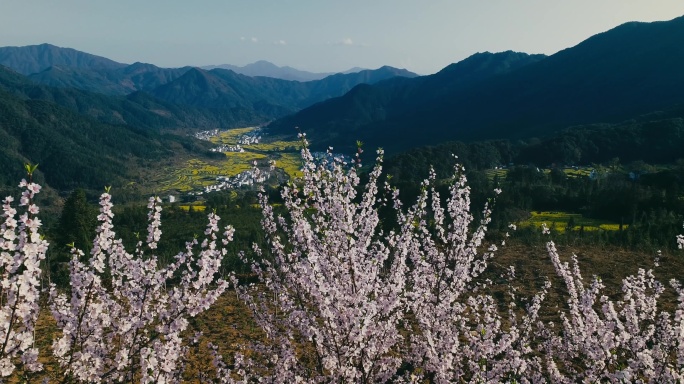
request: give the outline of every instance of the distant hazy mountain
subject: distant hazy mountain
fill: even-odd
[[[103,69],[115,69],[125,67],[127,64],[122,64],[106,58],[82,52],[69,48],[63,48],[48,44],[37,45],[18,47],[0,47],[0,64],[13,69],[22,74],[27,75],[43,71],[53,66],[57,66],[78,69],[98,70]]]
[[[372,146],[381,146],[395,151],[423,144],[433,144],[449,140],[543,136],[570,125],[600,122],[617,122],[630,117],[669,107],[684,101],[684,16],[667,22],[628,23],[592,37],[577,45],[545,58],[510,52],[478,54],[448,67],[436,74],[412,79],[394,79],[374,85],[359,85],[343,96],[320,103],[272,124],[273,129],[289,133],[294,125],[309,133],[315,145],[326,146],[331,144],[351,146],[358,139]]]
[[[119,124],[151,129],[203,128],[218,127],[226,128],[264,123],[293,112],[327,98],[341,95],[360,82],[376,82],[405,72],[391,68],[385,68],[346,75],[335,75],[323,80],[308,82],[287,81],[273,78],[243,76],[228,70],[218,69],[207,71],[195,68],[190,69],[166,70],[147,64],[136,63],[116,70],[105,71],[72,70],[59,67],[53,67],[38,74],[27,77],[0,65],[0,88],[21,98],[48,101],[108,124]],[[134,79],[136,86],[151,88],[159,82],[165,83],[146,92],[138,91],[120,96],[121,88],[117,88],[109,95],[101,93],[104,88],[118,87],[122,78]],[[60,86],[51,86],[35,83],[49,73],[51,82]],[[179,77],[169,82],[164,81],[164,75]],[[105,75],[116,80],[108,83]]]
[[[228,64],[205,66],[201,69],[209,70],[217,68],[231,70],[237,73],[248,76],[262,76],[276,78],[286,80],[304,81],[319,80],[335,73],[317,73],[300,70],[287,66],[278,66],[270,62],[263,60],[261,60],[256,62],[242,66],[237,66]]]
[[[242,66],[237,66],[229,64],[215,65],[205,66],[200,68],[207,70],[218,69],[227,69],[243,75],[255,77],[260,76],[276,78],[285,80],[304,81],[320,80],[328,76],[336,74],[336,72],[319,73],[300,70],[287,66],[278,66],[270,62],[263,60]],[[345,74],[357,73],[366,70],[365,68],[355,67],[340,73]]]
[[[358,67],[354,67],[350,69],[339,73],[346,74],[355,73],[363,71],[369,69],[367,68]]]
[[[146,63],[123,64],[75,50],[45,44],[37,46],[0,48],[8,67],[25,74],[34,82],[66,90],[80,90],[115,96],[123,96],[142,91],[150,94],[168,104],[179,104],[178,108],[187,111],[189,106],[205,118],[209,108],[216,117],[202,121],[218,121],[230,124],[241,122],[248,124],[258,124],[289,114],[328,98],[341,95],[360,83],[373,83],[395,76],[414,77],[418,75],[408,71],[389,67],[341,74],[314,74],[287,67],[278,67],[266,61],[257,62],[241,68],[228,66],[249,75],[239,74],[232,70],[216,68],[208,72],[200,69],[182,68],[160,68]],[[58,92],[55,88],[41,94],[52,95]],[[277,76],[309,81],[281,80]],[[97,112],[99,120],[111,114]],[[65,103],[73,106],[93,103]],[[313,75],[324,79],[310,80]],[[109,105],[111,100],[107,100],[103,105]],[[136,99],[145,98],[137,94]]]

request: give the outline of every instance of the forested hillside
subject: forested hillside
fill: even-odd
[[[141,180],[142,175],[151,170],[165,159],[182,156],[191,152],[200,157],[207,149],[199,142],[189,137],[161,134],[150,130],[118,124],[106,124],[92,118],[85,117],[52,102],[39,99],[23,99],[0,88],[0,136],[3,144],[0,148],[0,185],[16,185],[24,175],[23,163],[39,164],[38,180],[44,180],[47,186],[60,190],[70,190],[78,187],[99,190],[108,185],[122,185]]]
[[[404,181],[418,182],[424,177],[428,168],[432,165],[441,177],[446,177],[451,170],[452,155],[457,155],[460,161],[470,170],[485,170],[512,164],[538,167],[607,164],[617,158],[623,165],[639,161],[652,164],[671,164],[684,157],[684,117],[668,117],[673,114],[684,116],[684,110],[673,109],[667,113],[641,116],[637,119],[618,124],[599,124],[572,127],[546,138],[531,138],[524,140],[498,140],[469,142],[455,141],[433,146],[419,147],[391,157],[386,163],[390,171],[395,177]]]
[[[173,130],[181,128],[193,130],[212,127],[233,126],[254,122],[252,115],[242,116],[233,114],[229,111],[218,111],[177,105],[159,100],[143,92],[135,92],[127,96],[112,96],[86,91],[80,89],[52,87],[38,84],[7,68],[0,67],[0,88],[22,99],[41,100],[57,104],[79,114],[93,118],[108,124],[121,124],[139,128]]]
[[[110,95],[126,95],[138,91],[150,91],[159,86],[174,80],[188,71],[191,67],[175,68],[160,68],[150,64],[140,63],[135,63],[124,67],[111,69],[87,68],[78,68],[54,65],[40,72],[31,74],[27,77],[38,83],[50,86],[64,88],[73,88]]]
[[[272,128],[285,132],[297,126],[311,137],[314,146],[351,147],[357,139],[374,146],[381,146],[394,153],[419,145],[439,143],[448,140],[462,140],[543,137],[573,125],[597,123],[617,123],[638,115],[670,108],[684,102],[684,44],[684,16],[670,21],[647,23],[628,23],[592,37],[575,46],[545,58],[531,57],[524,62],[512,53],[475,55],[454,66],[472,68],[468,63],[478,63],[489,57],[495,70],[482,77],[471,76],[469,71],[450,73],[449,68],[436,74],[415,79],[358,87],[344,96],[311,107],[272,124]],[[454,81],[462,75],[473,82]],[[530,64],[517,66],[506,64],[512,62]],[[394,139],[389,143],[382,139],[390,136]]]

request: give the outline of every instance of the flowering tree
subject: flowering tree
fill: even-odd
[[[411,336],[411,349],[408,357],[417,368],[416,373],[437,383],[460,382],[466,380],[473,382],[511,382],[515,380],[525,382],[527,378],[540,378],[540,363],[530,347],[534,322],[548,286],[534,299],[520,320],[511,301],[507,325],[500,313],[498,300],[486,293],[491,282],[478,278],[485,271],[488,261],[498,248],[491,244],[486,252],[480,252],[491,214],[489,203],[485,207],[479,225],[472,230],[473,217],[470,211],[470,192],[462,166],[456,165],[446,204],[446,209],[442,206],[441,197],[434,187],[435,173],[431,171],[429,179],[424,182],[422,192],[416,204],[409,210],[407,223],[415,223],[412,251],[410,255],[411,265],[408,281],[411,288],[407,295],[415,331]],[[514,269],[510,267],[509,278],[514,278]]]
[[[428,379],[438,383],[466,380],[502,381],[528,376],[541,365],[529,346],[533,327],[545,290],[536,296],[521,321],[512,308],[505,327],[496,300],[489,295],[474,292],[486,288],[475,279],[483,272],[496,247],[477,257],[491,216],[489,207],[485,207],[480,225],[472,232],[469,193],[462,167],[457,167],[446,209],[442,208],[439,195],[434,188],[435,174],[431,173],[416,204],[404,214],[397,190],[385,186],[388,197],[380,197],[378,185],[381,172],[381,151],[362,194],[358,197],[359,181],[356,171],[330,155],[327,162],[315,163],[308,150],[303,148],[304,175],[299,185],[289,184],[282,192],[287,215],[278,217],[262,195],[263,225],[268,235],[272,257],[266,260],[263,250],[255,250],[263,262],[253,264],[253,268],[263,285],[241,289],[241,295],[253,308],[257,320],[273,344],[253,346],[263,358],[251,360],[238,355],[235,370],[230,371],[218,360],[225,378],[234,373],[246,380],[252,374],[274,382],[378,382]],[[398,227],[385,233],[380,226],[379,208],[389,202],[394,207]]]
[[[238,362],[249,372],[272,382],[386,382],[396,373],[401,363],[400,346],[403,338],[399,330],[404,311],[405,269],[406,249],[398,246],[395,233],[382,233],[377,207],[381,203],[377,188],[382,151],[378,151],[378,162],[360,196],[357,191],[360,181],[355,169],[329,154],[328,160],[317,164],[305,147],[302,152],[304,162],[303,177],[299,185],[291,184],[283,188],[282,194],[287,216],[277,216],[262,193],[263,224],[270,246],[270,258],[262,249],[255,249],[263,261],[252,266],[263,286],[242,288],[241,294],[254,310],[256,319],[272,342],[271,346],[257,346],[256,351],[263,352],[262,359],[245,360],[238,355]]]
[[[218,216],[210,214],[205,239],[200,244],[196,239],[187,243],[185,252],[178,254],[172,264],[161,267],[154,252],[161,235],[160,225],[161,201],[157,198],[150,198],[148,235],[145,243],[140,240],[133,255],[125,250],[121,240],[116,240],[112,225],[111,196],[105,192],[100,199],[99,226],[88,263],[81,261],[83,252],[74,249],[70,264],[71,280],[71,294],[57,292],[53,284],[50,294],[51,311],[62,334],[53,342],[52,351],[63,371],[63,381],[97,382],[130,382],[157,383],[178,382],[183,369],[183,360],[187,347],[182,341],[181,334],[188,326],[188,318],[208,309],[228,286],[224,280],[215,278],[226,251],[217,241],[224,245],[232,240],[233,228],[226,227],[221,240],[219,236]]]
[[[599,277],[595,277],[589,286],[585,287],[578,265],[577,258],[573,256],[573,264],[562,263],[553,242],[547,242],[547,249],[557,273],[564,282],[569,294],[567,313],[561,312],[561,333],[549,323],[543,341],[549,375],[554,382],[599,382],[607,380],[613,382],[682,382],[684,378],[684,290],[674,279],[670,282],[677,294],[677,307],[673,318],[669,313],[658,308],[659,299],[666,288],[655,279],[652,270],[639,269],[636,275],[624,278],[622,287],[623,299],[615,302],[601,293],[604,287]]]
[[[641,270],[623,280],[621,300],[610,299],[599,277],[585,285],[575,256],[571,264],[562,262],[553,242],[547,242],[547,252],[567,294],[567,306],[558,310],[559,324],[541,322],[538,315],[551,284],[547,282],[523,310],[515,307],[515,301],[503,303],[492,294],[493,286],[484,273],[497,248],[492,245],[482,252],[491,206],[486,205],[476,226],[470,210],[470,192],[461,166],[456,167],[446,200],[435,190],[436,177],[432,171],[415,204],[405,211],[395,189],[380,189],[382,150],[364,187],[357,173],[359,154],[351,166],[329,154],[327,160],[317,164],[305,146],[303,179],[283,187],[283,215],[269,204],[263,192],[260,197],[269,249],[254,248],[257,258],[251,265],[261,284],[236,287],[239,296],[248,303],[269,341],[251,346],[228,365],[213,346],[218,382],[338,382],[512,382],[684,382],[684,289],[677,280],[669,281],[676,295],[674,313],[666,312],[661,303],[666,287],[655,279],[653,270]],[[150,198],[147,236],[130,254],[113,232],[111,196],[106,192],[100,197],[100,222],[88,261],[81,250],[72,249],[70,292],[59,292],[53,284],[50,289],[50,309],[59,330],[52,347],[58,382],[133,382],[156,383],[180,382],[189,344],[181,335],[188,327],[188,318],[208,309],[229,284],[216,276],[234,231],[229,225],[221,232],[217,215],[210,213],[204,241],[190,240],[169,266],[161,266],[155,253],[161,234],[161,201]],[[30,180],[21,182],[22,193],[18,206],[26,211],[19,215],[10,196],[3,201],[3,219],[0,229],[0,379],[25,380],[42,369],[34,339],[39,310],[40,263],[49,245],[39,235],[38,207],[32,201],[41,188]],[[388,204],[396,215],[395,229],[387,229],[378,210]],[[680,248],[684,246],[684,235],[676,238]],[[508,280],[514,278],[514,268],[508,269]]]
[[[382,232],[377,209],[388,201],[379,196],[377,184],[382,169],[377,163],[361,196],[356,195],[359,184],[355,169],[346,170],[339,160],[317,165],[304,149],[304,176],[301,185],[289,185],[282,191],[287,215],[278,216],[262,195],[263,225],[269,235],[271,258],[261,249],[255,251],[265,261],[253,263],[253,268],[263,285],[242,288],[239,293],[249,304],[272,343],[252,347],[261,357],[252,360],[238,354],[232,370],[216,355],[223,381],[260,379],[269,382],[346,382],[427,381],[440,383],[463,382],[547,382],[663,380],[679,381],[682,373],[684,293],[676,282],[672,282],[680,298],[674,318],[656,309],[663,288],[648,271],[624,279],[624,301],[614,302],[600,294],[603,286],[597,278],[589,288],[584,288],[578,267],[561,263],[552,242],[547,251],[568,294],[568,314],[558,311],[561,328],[552,323],[542,324],[538,315],[551,284],[547,280],[525,308],[519,309],[511,299],[507,316],[502,314],[502,303],[491,294],[492,283],[482,276],[497,247],[491,245],[481,252],[490,214],[490,205],[485,206],[480,223],[474,229],[470,206],[470,193],[462,168],[457,165],[445,206],[435,188],[434,171],[426,182],[416,204],[404,213],[396,190],[390,199],[397,215],[397,231]],[[514,268],[509,269],[508,279],[514,278]]]
[[[0,293],[0,380],[13,374],[17,377],[24,376],[42,369],[42,365],[38,361],[38,351],[34,344],[35,325],[39,314],[40,263],[45,257],[48,244],[38,232],[42,222],[36,217],[40,210],[33,202],[34,197],[42,188],[28,179],[30,181],[22,180],[19,186],[24,189],[18,205],[26,210],[17,218],[18,211],[12,207],[13,197],[6,197],[3,201],[3,221],[0,227],[0,272],[1,276]],[[35,170],[35,166],[26,165],[30,177]]]

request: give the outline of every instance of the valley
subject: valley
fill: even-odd
[[[476,52],[427,76],[391,66],[335,72],[301,70],[260,60],[252,64],[164,67],[136,61],[131,64],[52,44],[0,47],[0,197],[6,196],[0,221],[0,337],[0,382],[36,382],[44,378],[66,383],[111,382],[260,382],[381,383],[678,382],[684,380],[684,290],[678,281],[684,270],[684,22],[684,15],[665,22],[627,22],[554,53]],[[267,40],[246,34],[223,46],[225,54],[302,48],[290,39]],[[325,59],[341,67],[350,52],[383,52],[357,37],[317,43],[318,54],[336,52]]]
[[[555,221],[560,233],[572,221],[583,221],[585,227],[611,231],[643,220],[651,208],[677,212],[677,199],[663,202],[636,197],[638,203],[599,207],[599,191],[608,195],[610,188],[626,191],[629,173],[643,174],[647,185],[640,186],[648,196],[657,194],[651,188],[666,188],[668,195],[680,196],[676,162],[681,156],[684,109],[671,94],[668,107],[618,122],[574,125],[561,128],[538,113],[533,120],[521,121],[493,139],[479,139],[460,129],[478,120],[467,118],[472,111],[457,113],[465,124],[456,129],[442,127],[444,107],[432,108],[452,99],[503,89],[519,79],[542,79],[566,65],[564,59],[595,52],[601,42],[626,32],[623,26],[550,57],[513,52],[478,53],[433,75],[421,76],[390,68],[333,75],[317,80],[302,82],[242,75],[220,67],[208,70],[196,68],[164,69],[152,65],[115,63],[83,53],[47,45],[30,47],[22,52],[28,56],[50,51],[57,66],[70,62],[97,63],[95,68],[83,63],[66,71],[52,67],[27,77],[4,67],[0,72],[0,87],[7,110],[0,122],[12,146],[1,148],[6,164],[25,162],[41,163],[37,177],[47,170],[47,185],[63,198],[76,186],[87,188],[93,197],[105,183],[114,185],[123,201],[138,202],[152,194],[202,208],[209,196],[222,190],[253,191],[255,179],[273,188],[301,175],[300,145],[293,126],[302,126],[316,151],[331,147],[352,154],[356,140],[364,141],[364,173],[374,149],[381,146],[389,155],[385,164],[395,183],[410,192],[427,174],[427,169],[434,165],[439,179],[448,178],[455,153],[473,178],[486,177],[490,186],[505,185],[515,195],[512,207],[526,212],[508,218],[524,227],[537,228],[543,220],[534,212],[557,212],[561,216],[547,215],[550,226]],[[64,146],[75,138],[83,148],[98,148],[72,156],[81,181],[69,180],[64,168],[54,168],[39,143],[52,143],[52,153],[71,153],[73,146]],[[0,48],[0,59],[26,73],[37,69],[20,65],[21,61],[7,61],[12,55]],[[569,195],[570,184],[582,185],[583,198]],[[390,123],[401,121],[419,128],[395,130]],[[658,34],[661,26],[637,25],[638,29]],[[29,136],[14,126],[40,126]],[[496,99],[487,107],[507,111]],[[548,132],[528,130],[530,126],[549,127]],[[134,88],[123,90],[115,84],[134,84]],[[485,116],[477,125],[492,127]],[[672,28],[679,28],[680,19],[669,22]],[[12,181],[9,175],[0,175],[6,185]],[[620,171],[603,181],[611,169]],[[59,197],[49,199],[59,208]],[[256,163],[260,176],[251,174]],[[618,214],[618,209],[628,209],[628,214]],[[15,166],[14,179],[22,168]],[[421,121],[414,119],[428,112]]]
[[[214,130],[198,132],[195,136],[214,145],[210,150],[216,154],[209,159],[188,159],[162,170],[153,177],[153,183],[158,186],[159,193],[168,194],[182,194],[188,196],[200,196],[205,193],[223,189],[237,189],[241,187],[254,187],[259,183],[276,184],[301,175],[299,150],[301,143],[297,141],[285,141],[269,137],[261,137],[261,127],[247,127],[227,130]],[[256,167],[269,175],[267,180],[252,180],[252,170]],[[275,169],[270,169],[273,163]]]

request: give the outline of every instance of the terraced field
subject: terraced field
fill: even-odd
[[[563,172],[570,178],[588,177],[591,173],[592,167],[578,167],[577,169],[569,167],[565,167],[567,168],[563,168]],[[500,179],[505,178],[508,172],[508,169],[502,168],[496,169],[490,169],[485,171],[485,173],[490,180],[493,180],[496,176]],[[539,170],[546,174],[550,173],[552,169],[546,168]]]
[[[565,168],[564,171],[568,177],[589,177],[591,173],[591,168],[583,167],[585,168],[572,169],[574,168]]]
[[[171,194],[176,193],[184,194],[195,191],[202,191],[205,187],[216,184],[217,177],[234,177],[243,172],[251,170],[255,161],[259,167],[267,168],[270,161],[275,161],[275,167],[279,169],[290,178],[302,176],[300,152],[301,143],[297,141],[289,141],[266,135],[257,143],[245,144],[239,142],[250,134],[255,136],[260,134],[258,126],[232,129],[224,131],[212,131],[210,135],[202,138],[218,146],[233,147],[240,145],[244,152],[223,152],[224,158],[215,160],[181,159],[175,164],[160,171],[152,181],[157,188],[157,193]],[[591,171],[590,167],[577,168],[565,168],[564,172],[570,177],[588,177]],[[493,169],[485,171],[490,180],[496,177],[502,179],[506,177],[509,169]],[[600,225],[585,225],[585,229],[589,227],[601,228]],[[569,219],[562,220],[558,217],[556,221],[566,223]],[[542,172],[549,173],[550,169],[541,169]],[[605,230],[607,224],[601,223]]]
[[[301,169],[302,162],[301,157],[299,152],[285,152],[280,154],[275,158],[276,162],[276,167],[282,169],[287,174],[291,177],[297,178],[303,176]]]
[[[179,208],[184,211],[189,211],[191,210],[203,212],[206,210],[206,206],[202,205],[180,205]]]
[[[251,145],[247,148],[251,151],[276,152],[280,152],[295,153],[299,156],[299,150],[301,147],[301,143],[297,141],[288,141],[276,140],[276,141],[254,144]]]
[[[500,179],[498,180],[503,180],[507,176],[508,170],[499,168],[497,169],[490,169],[485,171],[485,173],[487,177],[490,181],[492,181],[496,178]]]

